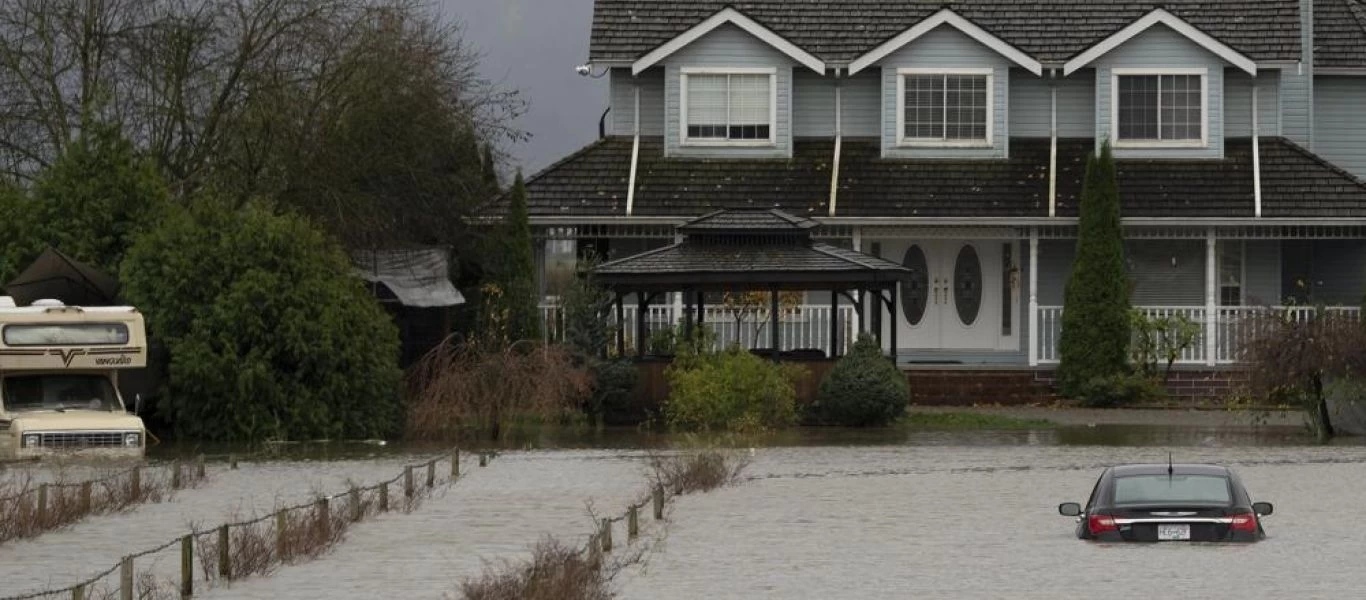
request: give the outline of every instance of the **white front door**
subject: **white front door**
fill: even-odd
[[[903,348],[925,349],[984,350],[997,349],[1010,340],[1003,339],[1003,293],[1004,288],[1002,243],[993,241],[953,240],[934,240],[884,241],[884,257],[899,261],[913,273],[900,289],[898,345]]]

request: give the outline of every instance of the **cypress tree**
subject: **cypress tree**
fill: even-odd
[[[482,178],[484,183],[493,193],[497,193],[500,188],[496,167],[491,145],[486,144],[483,146],[482,159]]]
[[[1097,377],[1111,377],[1128,372],[1127,358],[1131,335],[1130,324],[1130,306],[1120,216],[1120,207],[1115,168],[1108,140],[1103,146],[1099,157],[1092,155],[1088,159],[1081,201],[1075,261],[1066,286],[1060,345],[1059,385],[1064,396],[1077,397],[1088,382]]]
[[[541,331],[534,272],[535,265],[527,203],[527,191],[520,170],[516,176],[510,195],[510,204],[504,234],[507,251],[504,258],[503,281],[505,306],[507,310],[507,332],[509,340],[540,339]]]

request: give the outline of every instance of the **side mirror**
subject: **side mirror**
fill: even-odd
[[[1060,515],[1072,517],[1079,516],[1083,513],[1080,504],[1073,502],[1066,502],[1068,503],[1063,503],[1058,506],[1058,511]]]
[[[1253,512],[1260,516],[1267,516],[1273,514],[1274,508],[1272,504],[1268,502],[1254,502],[1252,505]]]

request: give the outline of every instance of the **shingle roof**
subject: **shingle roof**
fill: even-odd
[[[808,219],[797,217],[776,209],[766,210],[719,210],[691,220],[678,227],[679,231],[685,233],[695,232],[700,233],[772,232],[781,233],[801,233],[818,226],[817,222]]]
[[[1298,60],[1300,49],[1299,0],[1171,0],[1140,2],[1129,0],[736,0],[596,0],[590,49],[590,59],[628,61],[636,59],[727,6],[732,6],[805,50],[828,62],[847,63],[946,6],[1042,62],[1063,62],[1159,6],[1257,61]],[[1366,26],[1352,16],[1349,0],[1316,0],[1317,64],[1324,66],[1366,66]]]
[[[845,139],[843,144],[837,210],[837,216],[976,217],[1045,217],[1048,205],[1048,139],[1011,138],[1010,159],[881,159],[877,139]],[[664,158],[660,138],[642,138],[634,215],[695,217],[723,208],[779,208],[799,217],[827,216],[833,143],[830,139],[796,139],[792,159],[746,159]],[[1226,139],[1224,159],[1122,159],[1116,162],[1124,216],[1131,217],[1254,217],[1250,138]],[[1282,138],[1261,138],[1263,216],[1302,217],[1366,217],[1366,183]],[[623,216],[631,151],[631,138],[603,139],[528,181],[532,216]],[[1075,216],[1087,153],[1094,149],[1092,138],[1058,140],[1057,211],[1062,216]]]

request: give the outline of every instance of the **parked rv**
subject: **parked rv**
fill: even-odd
[[[69,307],[56,300],[41,300],[20,308],[9,297],[0,297],[0,458],[25,458],[72,454],[114,457],[143,457],[147,435],[143,420],[128,408],[118,390],[119,372],[146,367],[147,345],[143,316],[133,307]]]

